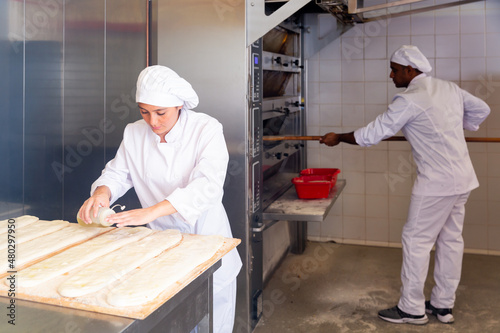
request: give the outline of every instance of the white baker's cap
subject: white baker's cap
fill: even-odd
[[[182,106],[186,109],[193,109],[198,105],[199,101],[198,96],[190,84],[186,80],[182,78],[174,71],[167,67],[159,65],[155,65],[146,68],[140,73],[137,82],[136,103],[143,103],[163,107],[169,107]]]
[[[403,45],[397,50],[392,54],[390,61],[404,66],[411,66],[416,69],[420,70],[421,72],[426,73],[432,71],[432,67],[427,59],[416,46],[410,45]]]

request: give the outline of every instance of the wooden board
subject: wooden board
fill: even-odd
[[[194,269],[182,279],[164,291],[152,301],[139,306],[127,307],[116,307],[109,305],[106,301],[107,292],[136,271],[135,270],[127,274],[107,287],[97,292],[83,296],[72,298],[60,296],[57,290],[58,286],[76,271],[71,271],[42,285],[30,288],[22,288],[18,287],[16,290],[16,298],[31,301],[88,311],[114,315],[136,319],[144,319],[181,290],[238,245],[242,241],[232,238],[225,238],[222,246],[213,257]],[[8,297],[8,289],[3,280],[0,283],[0,296]],[[154,262],[154,258],[143,265]]]

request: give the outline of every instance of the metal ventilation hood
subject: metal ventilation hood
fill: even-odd
[[[426,0],[399,0],[393,1],[389,0],[384,4],[368,6],[364,6],[364,0],[315,0],[315,3],[325,11],[330,13],[344,24],[348,24],[361,23],[393,17],[402,16],[430,11],[470,3],[483,0],[461,0],[451,1],[445,4],[426,6],[417,5],[417,3],[421,3]]]
[[[246,0],[246,25],[247,47],[252,44],[276,26],[289,18],[303,16],[301,24],[306,31],[306,35],[304,55],[306,59],[348,30],[356,24],[425,12],[484,0],[451,0],[447,3],[438,5],[425,6],[426,0],[390,0],[386,3],[377,5],[364,6],[365,0]],[[318,29],[319,23],[318,14],[325,14],[330,13],[336,19],[337,25],[327,34],[321,37]]]
[[[308,13],[329,13],[335,17],[338,21],[344,25],[350,25],[388,18],[413,14],[445,8],[484,0],[451,0],[447,3],[438,5],[424,6],[421,4],[426,0],[387,0],[388,3],[368,6],[364,6],[364,0],[246,0],[247,24],[247,45],[249,46],[268,31],[288,18],[295,14]]]

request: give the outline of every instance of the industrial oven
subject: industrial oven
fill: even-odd
[[[243,262],[243,268],[239,275],[235,332],[251,332],[262,315],[263,263],[263,245],[266,226],[262,218],[262,211],[292,185],[291,180],[305,165],[305,147],[302,142],[279,141],[264,144],[262,136],[275,134],[304,135],[305,92],[304,88],[303,27],[300,15],[292,15],[308,1],[298,1],[288,3],[270,13],[262,1],[255,2],[235,1],[198,1],[194,4],[180,0],[166,2],[152,1],[152,63],[165,65],[174,69],[191,83],[199,95],[200,103],[196,110],[214,116],[222,123],[230,157],[225,186],[224,204],[232,227],[233,236],[242,240],[238,250]]]
[[[262,212],[292,185],[291,181],[305,164],[305,146],[301,142],[263,141],[261,136],[276,135],[300,135],[304,130],[304,92],[302,88],[304,81],[304,68],[301,48],[302,39],[300,19],[292,16],[272,29],[252,44],[250,50],[249,117],[249,157],[251,189],[249,195],[250,201],[249,220],[253,238],[250,244],[251,258],[249,289],[251,306],[250,310],[252,327],[257,323],[262,313],[262,295],[264,272],[263,261],[264,235],[269,225],[262,217]]]

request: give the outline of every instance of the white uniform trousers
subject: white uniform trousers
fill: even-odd
[[[233,329],[235,317],[236,299],[236,295],[237,279],[235,278],[232,282],[218,292],[213,295],[213,333],[231,333]],[[196,326],[191,332],[192,333],[206,332],[210,329],[206,325],[209,323],[205,322]]]
[[[236,277],[233,281],[221,290],[214,294],[213,299],[213,317],[214,333],[231,333],[233,329],[235,317],[237,281]]]
[[[412,195],[407,220],[402,232],[403,260],[401,275],[402,283],[400,300],[398,306],[402,311],[414,315],[423,315],[425,311],[425,305],[424,286],[428,271],[431,251],[434,245],[436,246],[435,253],[434,279],[436,284],[432,290],[431,299],[432,305],[438,308],[453,308],[455,299],[455,293],[460,280],[464,245],[462,235],[466,202],[469,196],[469,192],[460,195],[444,196],[428,196]]]

